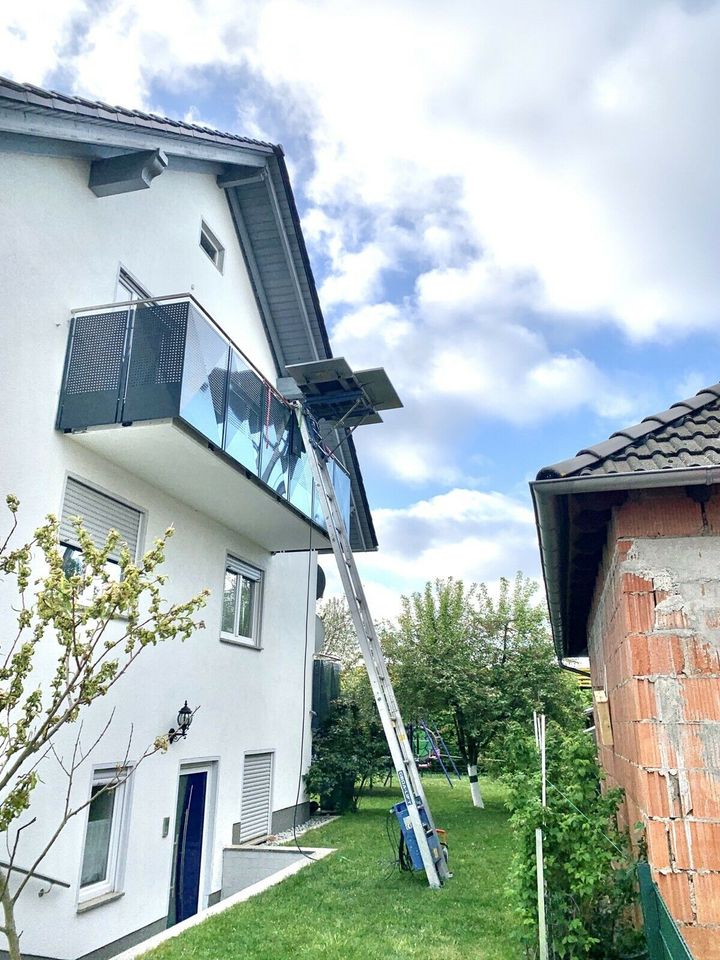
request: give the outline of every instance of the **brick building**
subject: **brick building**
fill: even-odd
[[[564,461],[540,470],[532,488],[554,640],[559,658],[588,655],[590,659],[600,757],[609,782],[625,789],[622,817],[628,827],[644,822],[653,877],[696,960],[720,959],[720,383]]]

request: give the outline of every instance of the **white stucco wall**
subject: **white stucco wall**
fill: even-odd
[[[97,200],[87,187],[88,163],[0,153],[3,204],[0,210],[0,275],[2,290],[0,380],[2,418],[1,495],[14,491],[22,500],[20,540],[50,511],[59,512],[68,473],[139,506],[146,513],[145,545],[172,523],[176,529],[166,564],[168,599],[181,600],[208,586],[214,594],[202,615],[208,627],[185,644],[171,642],[148,650],[110,696],[93,708],[85,722],[83,738],[89,744],[115,709],[112,726],[76,783],[77,798],[89,795],[92,764],[112,764],[122,760],[132,724],[133,756],[172,725],[183,700],[200,707],[188,738],[141,766],[133,781],[123,898],[78,916],[77,895],[85,820],[81,815],[68,826],[42,867],[43,872],[73,884],[70,891],[54,888],[40,900],[37,883],[31,883],[18,911],[25,952],[59,958],[76,958],[166,915],[168,904],[178,772],[182,761],[210,759],[217,762],[217,795],[212,860],[200,903],[220,887],[221,849],[231,841],[232,824],[241,819],[240,800],[244,751],[275,750],[272,809],[294,805],[300,768],[303,681],[307,690],[304,765],[309,759],[310,674],[304,661],[307,597],[314,612],[315,557],[304,554],[271,555],[236,532],[225,528],[53,430],[71,309],[115,300],[117,271],[121,263],[155,295],[191,291],[232,338],[272,380],[274,369],[225,199],[213,175],[166,172],[146,191]],[[226,553],[230,552],[265,570],[261,651],[220,642],[220,601]],[[28,830],[18,864],[28,864],[65,786],[60,771],[47,763],[31,810],[39,825]],[[198,245],[202,218],[226,247],[224,273],[219,273]],[[0,585],[0,629],[5,636],[10,625],[8,587]],[[169,835],[162,838],[162,820],[170,817]],[[307,644],[308,661],[314,649],[311,637]]]

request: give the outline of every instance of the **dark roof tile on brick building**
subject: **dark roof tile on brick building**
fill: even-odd
[[[645,418],[642,422],[617,431],[608,439],[582,450],[574,457],[543,468],[537,475],[538,480],[637,472],[715,466],[720,464],[720,382],[701,391],[695,396],[672,405],[669,409]]]

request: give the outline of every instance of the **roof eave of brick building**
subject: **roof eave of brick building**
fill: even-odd
[[[570,550],[572,529],[568,510],[570,496],[583,494],[591,505],[595,495],[617,492],[720,484],[720,466],[710,467],[704,466],[618,474],[602,474],[538,479],[530,483],[540,549],[541,562],[555,651],[560,663],[564,658],[586,655],[587,631],[571,626],[569,615]],[[594,581],[597,570],[587,573]],[[589,605],[585,613],[589,616]]]

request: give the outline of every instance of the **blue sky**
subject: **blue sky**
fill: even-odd
[[[427,0],[266,0],[239,5],[231,0],[55,0],[31,0],[0,16],[0,64],[11,77],[283,142],[334,348],[355,366],[385,365],[407,406],[356,436],[382,549],[361,562],[376,615],[393,615],[399,593],[419,588],[428,577],[452,575],[491,582],[521,570],[537,577],[539,568],[527,483],[539,469],[719,379],[717,317],[720,298],[720,174],[716,92],[720,87],[720,8],[717,3],[673,0],[503,0],[431,2]]]

